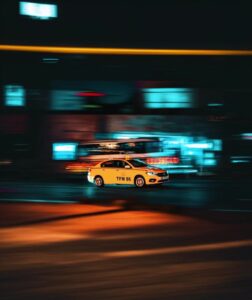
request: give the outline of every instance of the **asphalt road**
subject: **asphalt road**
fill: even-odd
[[[1,258],[0,273],[0,299],[93,299],[147,300],[166,299],[222,300],[227,299],[252,299],[252,223],[220,223],[193,217],[154,211],[128,211],[116,206],[39,203],[1,203],[0,236],[0,254]]]
[[[18,180],[0,181],[0,201],[29,202],[81,203],[106,204],[110,204],[115,201],[125,201],[131,205],[147,205],[151,207],[158,206],[172,206],[188,208],[199,208],[223,211],[252,212],[252,179],[232,180],[225,180],[175,179],[160,187],[147,187],[142,189],[126,186],[106,186],[103,188],[98,188],[87,182],[83,177],[83,180],[69,181],[24,181]]]

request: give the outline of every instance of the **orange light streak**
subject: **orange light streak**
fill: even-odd
[[[20,45],[0,44],[0,51],[30,52],[49,53],[75,54],[81,54],[104,55],[150,55],[173,56],[173,55],[180,56],[252,56],[252,50],[241,50],[207,49],[159,49],[137,48],[111,48],[89,47],[77,47],[55,46],[44,46],[24,45]]]

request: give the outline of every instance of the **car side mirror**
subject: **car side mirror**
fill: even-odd
[[[128,169],[132,168],[128,165],[125,165],[126,170],[127,169]]]

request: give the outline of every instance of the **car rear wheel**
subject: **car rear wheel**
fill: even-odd
[[[135,186],[139,188],[140,188],[144,187],[145,183],[145,181],[143,177],[141,176],[137,176],[135,179]]]
[[[103,187],[104,186],[104,182],[102,177],[100,176],[96,176],[94,180],[95,185],[98,187]]]

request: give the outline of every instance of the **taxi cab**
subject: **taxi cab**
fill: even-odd
[[[107,184],[125,184],[134,185],[139,188],[143,187],[146,185],[152,185],[161,184],[169,180],[169,176],[167,171],[150,165],[148,165],[140,160],[134,159],[112,159],[101,162],[94,167],[90,168],[88,174],[88,181],[95,184],[96,186],[101,187]]]

